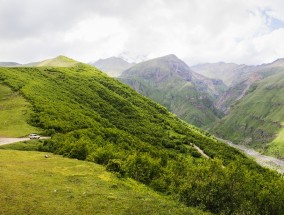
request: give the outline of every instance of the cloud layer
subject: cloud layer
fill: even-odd
[[[24,63],[52,57],[63,54],[85,62],[112,56],[122,56],[131,60],[137,61],[173,53],[191,64],[220,61],[253,64],[267,63],[284,56],[284,45],[282,41],[284,37],[284,2],[280,0],[219,0],[215,1],[209,0],[146,0],[142,1],[134,0],[50,0],[0,0],[0,45],[1,49],[0,56],[0,61],[16,61]]]

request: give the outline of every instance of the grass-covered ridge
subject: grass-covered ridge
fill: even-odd
[[[154,192],[146,187],[130,179],[118,179],[115,175],[108,172],[101,166],[92,163],[69,159],[54,155],[49,155],[49,158],[45,158],[45,153],[33,152],[27,152],[0,150],[0,175],[1,179],[0,188],[1,192],[0,199],[0,214],[71,214],[151,214],[205,214],[198,210],[186,207],[179,204]]]
[[[107,170],[115,172],[122,177],[130,177],[147,185],[158,191],[168,194],[187,205],[196,206],[217,213],[231,214],[248,212],[262,214],[276,213],[280,214],[284,212],[284,195],[283,180],[275,173],[262,168],[239,152],[223,143],[219,142],[209,134],[185,123],[170,113],[163,107],[140,95],[130,88],[116,80],[112,79],[90,66],[79,64],[74,67],[66,68],[45,67],[35,68],[0,68],[0,81],[22,95],[32,104],[33,112],[29,122],[33,125],[45,130],[46,134],[52,135],[51,140],[46,140],[40,150],[46,150],[67,156],[106,165]],[[204,159],[190,146],[191,142],[203,149],[212,159]]]

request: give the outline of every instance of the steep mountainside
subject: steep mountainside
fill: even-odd
[[[217,134],[233,141],[256,147],[282,158],[284,158],[284,141],[283,137],[284,107],[284,68],[273,75],[267,77],[260,81],[253,83],[247,92],[245,97],[237,102],[233,107],[229,114],[216,125],[213,129]],[[259,73],[263,77],[268,74],[275,73],[276,69],[266,68]]]
[[[93,63],[90,63],[90,65],[92,65],[96,67],[106,73],[110,76],[113,77],[117,77],[121,75],[123,71],[127,70],[129,68],[134,65],[133,63],[129,63],[126,61],[120,58],[116,57],[112,57],[105,59],[101,59]]]
[[[219,112],[214,108],[213,101],[225,90],[225,86],[221,80],[209,79],[190,70],[188,66],[174,55],[170,55],[158,58],[140,63],[125,71],[118,79],[129,85],[142,94],[150,98],[168,108],[172,112],[176,114],[186,121],[198,126],[203,126],[208,125],[213,122],[218,118]]]
[[[127,86],[109,77],[92,67],[84,64],[78,64],[73,67],[64,68],[60,67],[40,67],[0,68],[0,83],[23,95],[32,106],[33,112],[28,121],[32,125],[44,130],[46,135],[52,135],[51,139],[45,140],[40,149],[49,151],[73,158],[90,161],[106,165],[106,169],[115,173],[121,177],[130,177],[158,191],[171,196],[177,201],[219,214],[284,214],[284,194],[283,179],[275,173],[261,167],[238,151],[218,141],[208,133],[186,123],[173,115],[160,105],[139,94]],[[193,146],[198,146],[208,155],[209,159],[201,156]],[[193,78],[185,71],[179,71],[187,78]]]
[[[230,106],[234,104],[237,101],[243,98],[246,94],[251,85],[257,81],[281,71],[284,66],[284,59],[279,59],[269,64],[265,64],[257,66],[248,66],[244,65],[217,63],[219,64],[207,64],[199,66],[194,67],[196,72],[197,71],[202,74],[206,74],[210,77],[218,77],[228,84],[228,88],[225,93],[220,96],[215,102],[214,104],[216,108],[226,114],[230,111]],[[226,82],[229,78],[230,82]]]

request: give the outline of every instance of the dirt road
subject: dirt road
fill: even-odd
[[[14,143],[24,141],[28,141],[31,139],[29,138],[10,138],[0,137],[0,145],[2,145]],[[39,139],[46,139],[51,137],[42,137]]]

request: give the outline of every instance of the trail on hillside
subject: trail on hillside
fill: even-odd
[[[265,167],[267,167],[271,169],[273,169],[280,173],[284,173],[284,161],[276,158],[260,154],[260,153],[252,149],[250,149],[242,145],[237,145],[231,142],[232,141],[223,140],[219,139],[224,142],[225,142],[229,145],[240,150],[246,154],[250,157],[251,157],[259,164]]]

